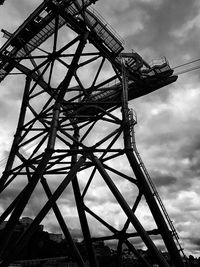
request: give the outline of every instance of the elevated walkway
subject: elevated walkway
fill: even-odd
[[[86,18],[87,16],[89,26],[91,30],[95,31],[95,32],[100,39],[105,45],[108,49],[116,55],[120,55],[119,54],[123,49],[123,41],[121,38],[115,31],[102,17],[95,9],[89,8],[91,9],[86,10]]]
[[[102,49],[102,51],[108,51],[112,57],[112,63],[116,65],[120,73],[121,70],[121,63],[120,58],[123,57],[127,74],[130,82],[130,91],[129,98],[133,99],[158,89],[174,81],[167,78],[173,74],[173,71],[164,57],[161,61],[157,61],[150,64],[146,63],[138,53],[134,52],[127,53],[123,51],[123,41],[106,21],[97,12],[89,6],[97,1],[93,0],[78,0],[74,1],[66,0],[46,0],[35,10],[12,35],[3,29],[4,36],[8,39],[0,50],[0,82],[13,70],[17,63],[24,59],[29,58],[36,68],[35,60],[31,58],[31,52],[38,48],[44,41],[54,34],[56,30],[62,27],[66,24],[78,33],[85,30],[86,25],[92,36],[90,41]],[[109,105],[100,103],[105,108],[112,106],[114,102],[120,102],[121,82],[114,85],[101,86],[96,90],[92,91],[86,101],[93,102],[109,102]],[[52,93],[52,91],[44,81],[40,79],[39,83],[45,91]],[[18,65],[18,70],[28,75],[29,69]],[[40,75],[40,71],[38,70],[32,74],[33,79],[37,80],[38,75]],[[158,84],[159,80],[165,78],[162,83]]]
[[[167,77],[172,75],[173,74],[173,70],[170,66],[168,61],[167,61],[166,57],[162,57],[158,59],[155,59],[148,63],[145,61],[143,59],[138,53],[134,52],[130,53],[121,53],[121,55],[124,59],[125,63],[125,67],[131,72],[136,72],[140,76],[141,80],[150,79],[148,78],[153,78],[157,79]]]
[[[74,22],[77,22],[78,27],[80,27],[80,19],[84,19],[88,27],[99,39],[99,44],[104,46],[116,56],[123,50],[122,42],[119,38],[116,33],[100,15],[93,9],[87,9],[88,6],[95,2],[94,0],[84,0],[84,9],[86,7],[83,18],[81,4],[82,6],[82,0],[75,1],[59,0],[52,0],[51,6],[48,1],[44,1],[25,21],[16,31],[16,32],[10,35],[6,35],[6,31],[3,31],[8,40],[0,50],[0,55],[15,58],[16,61],[20,61],[38,47],[55,32],[55,27],[60,28],[66,24],[66,18],[70,16],[73,18]],[[6,61],[4,56],[4,60],[0,58],[0,83],[14,67],[12,64]],[[58,25],[56,25],[56,19],[57,13],[53,11],[54,7],[58,12],[61,8],[63,14],[58,16]],[[63,16],[64,13],[65,19]]]
[[[159,58],[161,59],[154,60],[149,64],[143,60],[141,56],[135,52],[126,53],[122,52],[120,55],[124,61],[124,68],[126,69],[126,73],[128,78],[129,88],[129,100],[139,97],[148,93],[154,91],[154,88],[148,92],[147,88],[151,88],[155,87],[156,90],[177,80],[177,76],[172,76],[173,72],[169,64],[169,63],[165,57]],[[119,95],[122,89],[121,83],[117,79],[113,84],[107,83],[109,84],[104,84],[104,87],[92,92],[88,100],[94,102],[108,101],[121,100]],[[138,74],[141,82],[138,86],[134,81],[134,77],[132,80],[132,74],[133,72]],[[120,56],[115,60],[120,62]]]
[[[120,56],[124,57],[127,73],[130,73],[129,78],[135,81],[139,80],[140,84],[145,82],[149,79],[158,79],[172,75],[173,71],[170,67],[165,57],[150,64],[146,63],[140,55],[134,52],[128,53],[123,53],[123,41],[107,22],[100,16],[100,14],[89,6],[97,1],[93,0],[79,0],[75,1],[63,0],[53,0],[51,1],[44,1],[24,22],[13,34],[8,33],[7,31],[3,30],[4,36],[8,39],[7,41],[0,50],[0,82],[13,70],[14,66],[9,58],[14,59],[16,63],[26,58],[46,40],[54,34],[55,30],[61,28],[66,24],[79,32],[82,24],[82,30],[85,30],[85,24],[87,26],[93,36],[92,41],[103,49],[108,51],[113,56],[112,60],[117,66],[120,71]],[[84,1],[84,8],[81,6]],[[55,19],[58,14],[58,20]],[[77,28],[73,25],[77,24]]]

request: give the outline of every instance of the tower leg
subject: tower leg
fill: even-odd
[[[84,207],[81,196],[78,182],[77,177],[75,177],[72,182],[74,192],[77,208],[79,215],[80,221],[84,239],[84,242],[87,249],[90,266],[98,267],[94,251],[91,240],[91,236],[86,216],[84,209]]]
[[[16,154],[19,148],[18,147],[19,143],[21,139],[22,128],[23,128],[26,112],[29,96],[29,92],[30,88],[31,78],[27,77],[26,76],[26,80],[24,92],[22,102],[19,118],[19,119],[16,131],[13,142],[10,152],[5,169],[3,174],[1,178],[0,179],[0,192],[2,192],[4,188],[4,184],[5,184],[10,174],[11,173],[9,173],[13,165],[14,160],[16,156]]]
[[[3,260],[1,264],[0,265],[1,267],[5,267],[9,266],[9,264],[21,251],[26,245],[30,238],[33,234],[37,228],[37,227],[41,222],[52,207],[71,181],[72,181],[77,173],[77,172],[85,161],[85,157],[80,157],[80,158],[77,162],[72,168],[68,175],[66,177],[58,187],[35,218],[26,231],[22,234],[18,240],[9,250],[5,252],[2,258]]]
[[[76,246],[64,220],[62,215],[56,203],[57,202],[55,202],[52,207],[58,221],[62,231],[64,235],[66,240],[69,242],[72,252],[72,256],[76,262],[77,262],[79,267],[85,267],[84,261],[83,260],[81,256],[79,250],[78,252],[77,246]],[[47,195],[49,199],[52,197],[52,194],[45,178],[43,178],[42,177],[41,182]]]
[[[122,96],[122,114],[124,126],[124,145],[126,150],[126,154],[129,162],[134,172],[139,184],[148,204],[153,216],[167,248],[174,263],[176,267],[184,267],[184,264],[182,260],[179,252],[175,244],[174,240],[158,205],[155,199],[147,181],[144,172],[143,172],[133,151],[133,148],[131,144],[130,125],[129,119],[128,98],[128,85],[126,71],[124,64],[123,59],[121,59],[122,71],[122,83],[123,87]]]
[[[98,158],[95,157],[91,160],[93,160],[96,166],[104,180],[112,192],[118,202],[137,231],[143,240],[146,245],[157,260],[163,267],[169,267],[168,263],[166,261],[160,252],[159,252],[154,244],[147,234],[135,215],[134,214],[113,182],[105,170]]]
[[[159,231],[162,236],[168,250],[173,261],[175,266],[178,267],[180,266],[185,267],[185,265],[176,246],[171,233],[164,219],[160,209],[150,189],[143,172],[142,171],[137,161],[137,160],[132,152],[127,151],[126,153],[129,161],[134,171],[144,195],[153,215],[158,227]]]
[[[98,266],[97,263],[94,251],[91,240],[91,236],[87,220],[84,208],[84,205],[80,190],[78,181],[77,176],[75,176],[72,182],[73,189],[76,203],[77,209],[79,215],[80,221],[81,226],[84,239],[84,242],[87,249],[90,266],[96,267]],[[76,163],[77,159],[77,155],[73,155],[72,158],[72,166]],[[79,135],[78,130],[75,126],[75,130],[74,137],[78,140]],[[76,149],[79,147],[74,143],[74,144],[73,148]]]

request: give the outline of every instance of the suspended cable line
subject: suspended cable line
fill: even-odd
[[[179,65],[171,68],[174,69],[184,66],[194,63],[200,61],[200,58],[195,60]]]
[[[195,63],[200,62],[200,58],[196,58],[198,59],[195,59],[189,62],[185,63],[172,67],[172,69],[178,71],[173,74],[175,75],[179,75],[184,74],[191,71],[196,70],[200,68],[200,65],[194,64]],[[193,66],[191,66],[185,69],[182,69],[182,67],[190,65],[193,64]],[[175,69],[180,69],[179,71]]]
[[[183,70],[179,72],[173,73],[176,75],[180,75],[191,71],[196,70],[200,68],[200,66],[195,66],[197,67],[188,68],[190,69]]]

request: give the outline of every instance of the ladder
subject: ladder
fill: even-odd
[[[170,218],[168,213],[166,209],[152,180],[149,173],[148,172],[140,155],[137,149],[136,144],[134,129],[134,125],[137,123],[137,119],[136,115],[132,109],[130,109],[129,112],[129,117],[130,133],[132,141],[132,148],[135,155],[141,168],[144,173],[148,183],[152,192],[152,193],[157,201],[157,202],[160,207],[165,219],[168,224],[170,230],[179,250],[182,254],[182,255],[186,260],[186,255],[185,255],[182,247],[179,241],[179,237],[177,232],[175,228],[171,219]]]

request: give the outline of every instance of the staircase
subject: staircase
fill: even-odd
[[[24,22],[13,34],[7,35],[4,33],[8,31],[3,30],[4,34],[4,37],[8,38],[7,42],[2,47],[0,50],[0,54],[4,60],[0,59],[0,82],[11,72],[14,66],[4,59],[15,58],[19,63],[22,59],[27,57],[31,52],[37,48],[55,32],[56,28],[59,29],[67,23],[67,18],[72,17],[71,23],[77,23],[77,27],[80,27],[80,20],[85,19],[85,22],[90,30],[95,35],[95,39],[99,39],[99,43],[113,54],[114,57],[118,56],[123,49],[122,41],[115,31],[111,27],[98,13],[98,12],[91,8],[88,7],[96,1],[94,0],[83,0],[85,11],[83,16],[82,11],[82,0],[75,1],[61,0],[52,0],[53,9],[48,5],[49,1],[44,1]],[[57,22],[55,18],[58,10],[60,13]]]
[[[155,198],[159,206],[160,207],[166,221],[174,239],[180,252],[181,252],[183,257],[186,259],[186,257],[179,241],[179,237],[174,226],[164,205],[149,174],[146,168],[138,151],[136,145],[134,129],[134,125],[137,123],[137,119],[136,115],[133,110],[130,110],[129,112],[130,132],[132,143],[133,152],[135,155],[142,170],[145,175],[145,176],[153,195]]]

